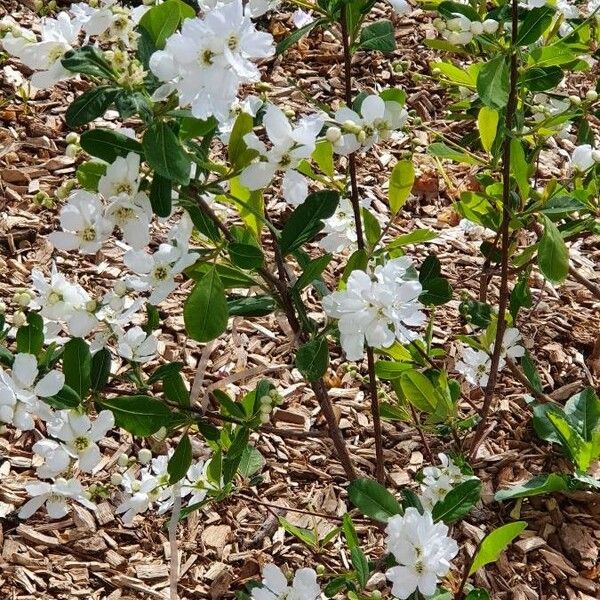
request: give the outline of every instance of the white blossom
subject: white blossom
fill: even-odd
[[[48,515],[51,519],[61,519],[69,513],[68,500],[76,501],[91,510],[95,510],[96,506],[87,498],[84,488],[78,480],[73,478],[68,480],[60,478],[53,483],[41,482],[37,482],[26,485],[25,488],[31,499],[26,502],[19,511],[19,518],[26,519],[31,516],[45,504]]]
[[[138,363],[144,363],[150,361],[156,354],[158,342],[155,336],[146,334],[141,327],[135,326],[130,329],[124,334],[119,336],[117,350],[118,354],[127,360]]]
[[[299,29],[308,25],[314,21],[314,18],[311,11],[307,12],[301,9],[297,9],[292,16],[292,21],[295,27]]]
[[[115,510],[116,514],[121,514],[123,522],[128,525],[132,523],[135,516],[144,512],[148,509],[158,496],[159,492],[157,488],[158,483],[156,479],[147,469],[143,469],[140,473],[140,478],[136,479],[129,471],[123,475],[122,486],[126,493],[126,497]]]
[[[107,240],[113,229],[113,225],[104,215],[104,208],[99,196],[83,190],[76,190],[69,198],[67,204],[60,210],[60,223],[63,231],[50,233],[48,239],[56,248],[67,251],[78,250],[85,254],[94,254],[101,248],[103,243]]]
[[[279,600],[283,599],[292,600],[316,600],[321,597],[321,590],[317,582],[317,574],[313,569],[305,568],[299,569],[295,574],[291,585],[289,585],[287,580],[280,568],[271,563],[267,565],[263,568],[262,588],[253,588],[251,595],[252,600]]]
[[[428,466],[423,469],[423,479],[420,484],[421,492],[419,498],[423,507],[427,511],[431,511],[437,502],[441,502],[452,488],[470,477],[464,475],[460,469],[453,461],[450,457],[443,453],[437,454],[441,464],[440,466]]]
[[[54,440],[48,439],[41,439],[32,446],[32,451],[44,459],[44,463],[36,468],[36,475],[40,478],[55,478],[69,469],[72,461],[71,457],[62,444]]]
[[[442,577],[446,576],[450,569],[450,562],[458,553],[458,543],[448,536],[448,527],[442,522],[434,523],[431,513],[426,511],[421,515],[415,507],[408,507],[403,515],[395,515],[389,519],[386,529],[386,546],[399,564],[389,569],[385,574],[392,583],[392,594],[396,597],[404,600],[417,590],[426,597],[431,596],[435,593],[438,581]]]
[[[491,358],[489,354],[482,350],[463,345],[460,349],[461,359],[455,364],[456,371],[463,375],[470,384],[482,387],[486,386],[488,382],[491,363]]]
[[[213,115],[221,121],[229,119],[229,110],[236,98],[239,86],[244,83],[251,83],[260,80],[260,73],[252,61],[270,56],[275,52],[271,34],[257,31],[249,16],[244,14],[242,0],[235,0],[227,4],[219,5],[204,16],[185,20],[180,31],[168,38],[164,49],[153,53],[150,62],[151,71],[169,86],[160,92],[163,97],[169,90],[177,90],[180,106],[191,106],[192,115],[203,120]]]
[[[324,120],[318,115],[301,119],[296,127],[292,127],[288,119],[281,109],[269,103],[266,109],[263,121],[268,137],[272,145],[270,149],[252,132],[245,135],[244,139],[247,145],[258,152],[262,160],[251,164],[242,171],[239,181],[246,187],[251,190],[263,189],[268,186],[277,172],[282,170],[283,174],[282,190],[285,200],[293,205],[299,205],[305,200],[308,193],[308,183],[305,177],[298,172],[294,170],[303,159],[309,158],[315,149],[316,137],[323,126]]]
[[[51,408],[38,398],[48,398],[58,393],[64,385],[64,375],[56,370],[51,370],[36,382],[39,374],[37,360],[34,355],[26,353],[19,353],[15,355],[10,374],[0,367],[0,421],[11,424],[22,430],[31,430],[35,427],[34,418],[50,419],[52,415]]]
[[[74,458],[78,459],[78,466],[81,471],[89,473],[100,463],[102,456],[98,444],[114,426],[114,417],[111,411],[107,410],[101,411],[93,422],[87,415],[74,410],[62,410],[47,425],[48,433],[62,442],[65,450]]]
[[[422,285],[416,280],[403,279],[410,262],[406,257],[390,260],[383,268],[375,269],[374,278],[363,271],[355,270],[349,276],[345,290],[334,292],[323,299],[323,308],[328,316],[339,319],[338,325],[342,347],[348,360],[360,360],[363,356],[365,340],[369,347],[389,347],[397,340],[402,343],[410,342],[419,336],[408,327],[418,327],[427,319],[421,310],[422,306],[418,299],[422,291]]]
[[[582,172],[585,172],[596,164],[600,163],[600,150],[595,149],[589,144],[584,144],[576,147],[573,152],[570,163],[572,169]]]

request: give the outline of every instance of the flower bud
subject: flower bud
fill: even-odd
[[[16,293],[13,298],[13,301],[20,306],[24,308],[28,306],[31,301],[32,297],[31,296],[28,292],[24,291],[25,292]]]
[[[463,23],[461,19],[459,18],[454,18],[447,21],[447,29],[453,32],[458,32],[463,30]]]
[[[342,136],[342,133],[339,127],[333,126],[334,127],[329,127],[326,132],[326,139],[333,144],[334,144],[340,140]]]
[[[481,35],[484,31],[483,23],[482,23],[478,21],[475,21],[471,23],[470,30],[473,35]]]
[[[598,94],[599,93],[594,90],[589,90],[586,94],[585,96],[586,100],[593,102],[594,102],[599,99],[598,98]]]
[[[73,144],[69,144],[65,150],[65,154],[67,157],[74,158],[76,157],[80,150],[80,146]]]
[[[365,131],[363,130],[362,130],[358,133],[357,138],[360,143],[364,143],[366,140],[367,136]]]
[[[255,88],[257,91],[262,92],[266,92],[271,90],[272,88],[271,84],[267,83],[269,82],[259,81],[261,82],[256,83]]]
[[[442,19],[438,17],[433,20],[433,25],[438,31],[442,31],[446,29],[446,22]]]
[[[122,484],[123,478],[121,474],[119,473],[113,473],[111,476],[110,481],[112,485],[118,486]]]
[[[121,453],[123,454],[120,454],[117,460],[117,464],[121,467],[127,467],[129,463],[129,456],[125,453]]]
[[[380,590],[374,590],[371,594],[371,599],[374,600],[381,600],[382,598],[382,594]]]
[[[492,34],[496,32],[498,30],[499,26],[499,22],[493,19],[486,19],[483,23],[483,30],[485,33]]]
[[[65,138],[65,141],[69,144],[79,144],[80,138],[80,136],[75,132],[69,132]]]
[[[127,292],[127,286],[125,282],[120,280],[118,280],[114,285],[113,289],[115,294],[119,296],[124,296]]]
[[[317,564],[315,570],[318,575],[321,576],[325,574],[326,570],[325,566],[321,564]]]
[[[18,328],[22,327],[27,324],[27,319],[25,313],[22,311],[18,311],[13,314],[13,318],[12,320],[14,327]]]
[[[591,156],[594,161],[594,162],[599,163],[600,161],[600,150],[594,150],[591,152]]]
[[[70,191],[63,185],[62,185],[55,191],[56,197],[60,200],[66,200],[70,193]]]
[[[260,418],[261,423],[264,424],[268,423],[270,420],[270,416],[269,414],[261,413]]]
[[[143,448],[138,452],[137,457],[140,464],[145,465],[149,463],[152,459],[152,453],[149,449]]]
[[[93,299],[88,301],[85,304],[85,310],[90,313],[94,313],[97,309],[98,308],[98,304],[96,300]]]
[[[270,405],[262,404],[260,408],[260,411],[261,415],[268,415],[270,414],[272,410],[272,406]]]

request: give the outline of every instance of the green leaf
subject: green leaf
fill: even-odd
[[[228,414],[242,420],[246,420],[246,412],[242,404],[231,399],[228,394],[220,390],[214,390],[213,395],[214,399],[219,403],[224,410],[224,414]]]
[[[566,403],[564,409],[564,413],[568,419],[585,441],[592,441],[594,432],[597,431],[600,423],[600,400],[594,389],[588,387],[579,393],[571,397]]]
[[[519,498],[530,497],[558,491],[565,491],[569,489],[568,481],[566,476],[553,473],[546,475],[540,475],[535,477],[523,484],[518,485],[496,492],[494,497],[496,501],[500,501]]]
[[[484,105],[494,109],[501,109],[505,107],[508,101],[509,93],[509,69],[504,55],[499,55],[484,64],[479,72],[477,79],[477,89],[480,99]]]
[[[109,350],[105,348],[100,348],[92,357],[90,371],[90,386],[93,391],[100,392],[107,383],[110,375],[111,363],[111,354]]]
[[[516,44],[518,46],[525,46],[535,43],[542,35],[550,25],[554,17],[555,11],[551,6],[546,5],[541,7],[531,9],[526,12],[526,15],[518,30],[518,34]]]
[[[228,251],[232,262],[235,266],[245,269],[258,269],[262,267],[264,263],[264,255],[260,248],[255,245],[242,243],[231,242],[228,247]]]
[[[111,80],[115,80],[115,73],[101,51],[93,45],[87,45],[75,50],[71,50],[66,53],[61,60],[63,67],[71,72],[89,75],[93,77],[104,78]]]
[[[276,309],[277,305],[273,297],[266,295],[252,296],[227,297],[227,304],[230,316],[265,316],[272,313]]]
[[[592,458],[592,448],[591,443],[587,442],[583,438],[573,427],[564,414],[558,411],[549,410],[546,414],[547,418],[553,426],[561,442],[562,448],[579,470],[586,472],[590,465]]]
[[[77,392],[65,384],[62,389],[55,395],[49,398],[44,398],[44,401],[54,408],[59,410],[76,408],[81,404],[81,400]]]
[[[313,160],[315,161],[321,171],[330,177],[333,177],[335,172],[333,156],[333,145],[328,140],[321,140],[316,144],[315,149],[312,155]]]
[[[427,153],[436,157],[455,161],[456,162],[474,165],[481,165],[483,162],[476,157],[469,154],[452,149],[442,142],[431,143],[427,148]]]
[[[102,116],[113,102],[116,95],[120,90],[117,88],[109,86],[100,86],[91,89],[75,99],[68,108],[65,114],[65,119],[68,126],[73,129],[81,126],[97,118]]]
[[[556,87],[561,82],[564,77],[564,74],[561,68],[557,66],[553,66],[549,67],[533,67],[526,70],[521,77],[520,83],[532,92],[542,92]]]
[[[295,44],[317,26],[327,21],[324,19],[316,19],[306,25],[296,30],[277,44],[276,51],[276,55],[282,54],[290,47]]]
[[[27,353],[35,355],[39,354],[43,348],[44,340],[44,325],[42,317],[36,313],[27,313],[27,325],[22,327],[18,328],[16,335],[17,351],[20,353]]]
[[[143,155],[142,145],[134,139],[128,137],[121,133],[107,129],[97,128],[82,133],[80,139],[81,148],[89,154],[110,163],[114,162],[117,157],[126,157],[131,151]]]
[[[248,443],[242,454],[240,462],[238,466],[238,472],[244,477],[248,479],[262,470],[266,462],[260,451]]]
[[[577,59],[577,55],[571,50],[567,44],[563,43],[556,43],[551,45],[534,48],[528,55],[530,65],[537,67],[547,67],[564,65],[572,62]]]
[[[279,244],[281,251],[284,256],[298,249],[304,244],[312,240],[321,230],[324,226],[322,221],[332,216],[336,210],[339,200],[339,193],[332,191],[320,191],[311,194],[306,198],[305,202],[296,208],[283,227]]]
[[[235,204],[239,211],[240,216],[245,225],[252,231],[257,241],[260,241],[260,234],[264,220],[264,201],[263,192],[260,190],[251,191],[241,185],[239,178],[235,177],[229,181],[230,189],[230,196],[229,200]]]
[[[316,381],[322,377],[326,372],[329,364],[329,353],[326,339],[323,335],[310,341],[299,347],[296,356],[296,367],[308,381]]]
[[[162,4],[154,6],[144,14],[139,24],[149,35],[156,48],[160,49],[164,48],[166,40],[169,37],[176,31],[181,21],[187,17],[192,17],[196,14],[193,8],[181,0],[167,0]]]
[[[84,398],[90,389],[91,383],[91,371],[92,359],[88,345],[86,341],[80,338],[73,338],[65,344],[62,357],[63,363],[63,370],[65,377],[65,383],[70,387],[76,391],[80,398]]]
[[[490,324],[492,313],[491,306],[488,304],[472,300],[465,300],[459,304],[459,312],[466,322],[475,326],[485,328]]]
[[[369,571],[370,573],[368,562],[365,555],[359,547],[355,547],[351,549],[351,561],[355,571],[360,588],[362,589],[366,586],[369,576]]]
[[[247,446],[250,432],[248,428],[244,426],[243,427],[239,427],[223,461],[223,479],[225,485],[232,481],[238,469],[244,451]]]
[[[360,32],[359,47],[363,49],[374,50],[380,51],[386,53],[394,52],[396,46],[393,25],[390,20],[380,20],[364,27]]]
[[[490,600],[489,593],[485,589],[481,588],[477,588],[470,591],[465,598],[465,600]]]
[[[172,208],[172,184],[171,180],[155,173],[152,180],[149,197],[153,212],[159,217],[166,218],[170,216]]]
[[[447,279],[440,277],[428,281],[424,287],[422,294],[419,296],[419,300],[424,304],[437,306],[445,304],[452,299],[452,288]]]
[[[169,400],[176,403],[180,406],[185,407],[189,407],[190,401],[189,393],[187,389],[180,373],[175,373],[163,378],[163,392],[165,397]]]
[[[83,163],[77,168],[76,177],[79,184],[88,191],[97,192],[99,181],[106,172],[107,166],[104,162],[100,163],[92,160]]]
[[[539,243],[538,252],[538,265],[543,275],[552,283],[556,284],[565,280],[568,274],[569,268],[569,252],[563,239],[556,225],[545,215],[541,215],[544,225],[544,231]]]
[[[191,160],[185,151],[179,139],[166,122],[154,122],[149,126],[144,135],[142,144],[147,162],[160,176],[184,185],[188,185],[190,178]]]
[[[186,475],[192,463],[192,446],[188,435],[187,434],[182,437],[169,461],[168,460],[167,470],[169,477],[169,484],[172,485],[183,479]]]
[[[478,114],[477,123],[481,141],[483,148],[488,152],[490,152],[497,133],[497,128],[499,121],[499,115],[498,111],[487,106],[482,106]]]
[[[151,385],[166,378],[176,374],[182,370],[183,366],[183,362],[174,362],[160,365],[149,377],[147,381],[148,385]]]
[[[532,300],[529,285],[529,269],[520,274],[518,279],[510,295],[509,308],[513,321],[516,321],[519,312],[521,308],[530,308],[532,305]]]
[[[217,226],[198,206],[192,205],[186,205],[185,209],[188,213],[194,225],[198,232],[213,241],[219,241],[221,238],[221,234]]]
[[[134,91],[127,89],[120,89],[115,98],[114,103],[119,115],[123,119],[127,119],[135,115],[139,115],[145,122],[150,121],[153,115],[149,99],[145,95],[138,91]]]
[[[419,410],[429,414],[434,414],[440,401],[439,395],[428,378],[418,371],[414,370],[402,372],[400,379],[400,386],[408,401]]]
[[[144,395],[135,395],[133,396],[122,396],[110,399],[105,399],[98,403],[104,408],[111,410],[115,417],[116,424],[135,436],[146,437],[155,433],[162,427],[168,427],[172,421],[172,413],[163,403],[152,397]]]
[[[523,369],[524,373],[527,378],[529,382],[535,390],[541,393],[543,390],[543,386],[537,369],[535,363],[532,358],[530,353],[526,350],[524,355],[521,360],[521,365]]]
[[[415,175],[414,167],[412,161],[404,160],[397,163],[394,167],[391,174],[389,184],[388,198],[391,212],[395,214],[402,208],[409,196],[414,185]]]
[[[322,273],[328,265],[331,260],[332,256],[331,254],[325,254],[310,261],[304,266],[303,271],[293,286],[294,290],[299,292],[314,281],[319,278]]]
[[[482,541],[475,555],[469,571],[469,577],[476,572],[482,567],[490,563],[497,561],[501,554],[508,546],[527,526],[527,522],[523,521],[517,521],[497,528],[486,536]]]
[[[184,320],[186,331],[191,338],[200,342],[207,342],[217,338],[226,330],[228,319],[228,309],[225,290],[215,267],[212,267],[193,288],[184,305]]]
[[[315,548],[318,544],[318,540],[314,531],[309,529],[297,527],[284,518],[285,517],[278,517],[280,526],[286,531],[298,539],[311,548]]]
[[[403,513],[402,507],[393,495],[384,487],[375,480],[362,478],[354,480],[348,485],[348,495],[350,500],[364,515],[381,522],[387,522],[390,517]]]
[[[481,481],[477,479],[470,479],[461,483],[450,491],[442,501],[436,503],[433,509],[432,514],[434,521],[443,521],[448,524],[456,521],[467,515],[473,507],[479,501],[481,494]]]
[[[258,154],[256,150],[249,149],[243,138],[247,134],[253,131],[253,117],[246,112],[240,112],[236,119],[230,135],[228,147],[228,157],[232,167],[238,170],[248,165]]]
[[[389,250],[412,244],[418,244],[435,239],[438,235],[436,232],[428,229],[416,229],[407,234],[402,234],[398,236],[385,247]]]
[[[377,243],[381,235],[381,228],[377,219],[369,210],[363,207],[361,210],[364,226],[365,235],[367,243],[370,247],[374,247]]]
[[[513,138],[510,143],[511,156],[510,159],[511,172],[517,182],[521,198],[524,200],[528,198],[530,190],[529,179],[529,174],[530,166],[525,155],[523,146],[520,140]]]
[[[342,528],[348,549],[351,550],[359,546],[359,539],[353,522],[351,516],[347,513],[345,513],[342,518]]]

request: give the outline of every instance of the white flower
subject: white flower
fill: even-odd
[[[76,43],[79,32],[79,24],[72,22],[67,12],[60,12],[56,19],[46,18],[42,20],[41,35],[41,41],[24,45],[17,54],[18,58],[28,67],[37,71],[32,77],[31,82],[34,87],[41,88],[49,88],[59,81],[74,75],[64,68],[61,61],[65,53],[72,49],[72,45]]]
[[[41,271],[34,268],[31,273],[34,290],[37,296],[31,306],[35,308],[41,308],[41,315],[49,320],[56,321],[68,320],[74,313],[76,309],[83,308],[90,298],[86,291],[80,285],[69,282],[57,269],[53,262],[48,282]]]
[[[229,119],[219,122],[219,137],[224,144],[228,144],[230,137],[232,131],[238,116],[241,112],[248,114],[254,118],[264,103],[262,99],[257,96],[251,94],[243,100],[235,99],[230,109]]]
[[[406,273],[406,265],[411,263],[406,257],[388,261],[386,266],[375,271],[373,280],[365,271],[355,270],[350,274],[345,290],[334,292],[323,299],[323,307],[327,315],[339,319],[338,325],[342,347],[348,360],[360,360],[363,356],[365,340],[369,347],[390,347],[396,339],[402,343],[410,342],[419,336],[408,328],[420,326],[424,322],[426,317],[421,311],[422,305],[418,299],[422,291],[422,285],[417,280],[406,280],[402,278]]]
[[[431,511],[437,502],[441,502],[452,488],[470,477],[464,475],[458,466],[446,454],[440,453],[438,456],[442,466],[428,466],[423,469],[423,479],[420,485],[421,491],[419,498],[426,511]]]
[[[131,250],[125,253],[123,260],[126,266],[139,276],[131,278],[128,282],[134,290],[151,290],[149,302],[155,305],[163,301],[177,286],[174,280],[175,276],[180,273],[196,261],[197,254],[189,252],[189,240],[194,225],[186,212],[179,222],[172,229],[169,235],[169,243],[161,244],[158,250],[152,254],[141,251]]]
[[[36,356],[26,353],[19,353],[15,356],[10,375],[0,367],[0,421],[12,424],[20,430],[30,430],[35,427],[34,418],[39,417],[45,420],[51,418],[52,412],[48,406],[38,399],[51,397],[58,393],[64,386],[64,375],[56,370],[52,370],[45,375],[36,383],[39,371]]]
[[[323,232],[327,235],[319,241],[319,246],[328,252],[340,252],[355,245],[357,241],[357,237],[354,216],[351,201],[346,198],[342,198],[333,216],[323,221],[324,225]]]
[[[402,16],[410,14],[413,10],[413,7],[405,0],[386,0],[391,6],[398,14]]]
[[[71,456],[60,443],[54,440],[46,439],[42,439],[35,443],[32,448],[33,451],[44,459],[44,463],[36,468],[36,475],[40,478],[55,478],[67,471],[71,464]]]
[[[108,431],[114,427],[114,417],[111,411],[104,410],[99,413],[96,419],[92,422],[88,416],[73,410],[63,410],[58,413],[55,418],[47,424],[48,433],[63,442],[64,449],[74,458],[78,459],[78,465],[80,470],[87,473],[92,472],[102,459],[102,455],[97,443],[105,437]]]
[[[123,195],[114,198],[107,208],[106,214],[115,226],[119,227],[123,235],[124,241],[134,249],[138,249],[142,248],[148,244],[150,239],[150,234],[149,229],[152,218],[152,210],[150,202],[146,194],[141,191],[131,198]]]
[[[300,120],[297,126],[293,128],[282,110],[270,103],[266,109],[263,121],[268,137],[273,146],[268,151],[266,145],[252,132],[245,135],[244,139],[249,148],[256,150],[264,160],[252,164],[245,168],[240,176],[240,183],[251,190],[265,189],[278,171],[283,171],[283,195],[286,201],[293,205],[299,205],[305,200],[308,193],[308,184],[304,176],[294,170],[303,159],[309,158],[315,148],[316,138],[323,125],[324,121],[320,116],[312,116]]]
[[[470,384],[485,387],[488,383],[491,360],[490,355],[486,352],[482,350],[477,350],[468,346],[460,346],[461,359],[457,362],[455,367],[456,371],[463,375]]]
[[[123,475],[122,486],[127,495],[123,502],[118,506],[115,512],[123,515],[122,519],[125,524],[131,524],[135,515],[145,512],[156,499],[158,495],[158,483],[156,479],[148,470],[145,469],[140,472],[140,480],[136,479],[129,471]]]
[[[56,248],[69,251],[78,249],[85,254],[95,254],[102,246],[111,233],[113,228],[112,223],[104,217],[104,208],[98,196],[84,190],[77,190],[69,197],[68,202],[60,211],[60,224],[64,231],[49,234],[48,239]]]
[[[0,34],[4,34],[0,39],[0,43],[6,52],[10,54],[18,57],[25,46],[37,41],[36,37],[34,33],[18,25],[12,17],[7,16],[0,19]]]
[[[182,497],[190,496],[188,500],[188,506],[196,504],[204,500],[209,489],[215,488],[209,481],[207,475],[207,469],[209,464],[199,460],[195,464],[191,465],[181,486],[181,493]]]
[[[573,152],[570,163],[572,169],[583,172],[586,171],[596,164],[600,162],[600,150],[596,150],[589,144],[585,144],[576,147]]]
[[[301,9],[297,9],[292,16],[292,21],[295,27],[299,29],[306,26],[314,21],[314,18],[311,11],[306,12]]]
[[[398,598],[404,600],[417,590],[426,597],[431,596],[435,593],[439,578],[446,576],[450,569],[450,562],[458,552],[458,543],[448,536],[448,528],[442,521],[434,524],[431,513],[426,511],[422,516],[416,508],[409,506],[403,516],[397,515],[390,518],[386,530],[386,543],[388,551],[392,553],[399,565],[391,568],[386,572],[386,576],[393,583],[392,594]]]
[[[99,7],[93,7],[86,3],[81,2],[72,4],[69,10],[74,15],[74,21],[87,35],[87,37],[96,36],[105,32],[111,25],[113,18],[113,13],[110,9],[110,6],[106,6],[107,2],[104,2],[105,6]]]
[[[505,359],[515,360],[515,359],[523,357],[525,353],[525,349],[518,342],[522,339],[517,328],[507,328],[504,333],[500,357],[499,369],[502,369],[506,364]],[[493,352],[494,344],[489,351]]]
[[[255,600],[315,600],[321,597],[321,590],[317,582],[317,574],[313,569],[305,568],[300,569],[296,572],[291,587],[288,583],[286,578],[279,567],[271,563],[267,565],[263,569],[263,573],[262,588],[253,588],[251,598]]]
[[[149,66],[155,75],[178,92],[180,106],[191,106],[192,114],[202,120],[214,115],[220,122],[228,119],[230,108],[235,100],[239,86],[244,83],[251,83],[260,80],[260,73],[252,61],[270,56],[275,52],[271,34],[257,31],[249,16],[244,14],[242,0],[235,0],[226,4],[219,5],[201,18],[185,19],[181,30],[167,39],[165,49],[152,54]]]
[[[344,106],[335,112],[335,120],[341,127],[342,136],[335,136],[334,140],[328,137],[333,144],[334,151],[339,154],[346,155],[358,150],[361,146],[366,149],[381,140],[388,139],[392,132],[403,127],[408,118],[408,112],[396,101],[384,101],[379,95],[369,95],[363,101],[360,109],[361,113],[360,117],[354,110]]]
[[[67,480],[59,477],[53,484],[42,482],[37,482],[24,486],[27,492],[32,498],[23,505],[19,512],[20,519],[26,519],[31,516],[45,504],[48,515],[51,519],[60,519],[67,515],[69,511],[67,500],[73,500],[92,510],[96,508],[95,504],[89,501],[85,494],[85,491],[80,482],[74,478]]]
[[[155,336],[146,334],[141,327],[135,326],[130,329],[123,335],[119,336],[117,351],[120,356],[132,362],[143,363],[150,361],[156,353],[158,342]]]

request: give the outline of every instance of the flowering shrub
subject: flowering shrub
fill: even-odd
[[[31,447],[41,460],[19,516],[27,519],[44,506],[49,518],[62,518],[74,501],[94,510],[97,498],[111,496],[126,526],[147,510],[171,514],[171,534],[180,518],[258,483],[263,458],[250,441],[282,401],[276,381],[263,380],[239,399],[214,389],[211,409],[193,402],[177,362],[147,371],[159,348],[160,305],[188,279],[194,282],[182,308],[187,336],[203,344],[227,331],[229,317],[282,313],[292,331],[296,367],[315,393],[346,477],[350,502],[368,518],[385,523],[385,557],[375,563],[366,556],[349,513],[340,528],[352,563],[348,572],[324,575],[303,566],[290,582],[276,564],[266,565],[261,580],[239,598],[311,600],[343,594],[352,599],[379,597],[366,589],[375,571],[385,572],[393,597],[486,598],[486,591],[470,589],[469,576],[496,557],[526,527],[524,522],[510,523],[489,534],[472,557],[461,556],[463,576],[459,585],[447,577],[460,551],[449,525],[465,517],[479,500],[482,485],[469,466],[486,434],[499,375],[509,368],[536,399],[534,425],[542,438],[562,445],[575,470],[571,476],[548,475],[496,497],[503,499],[600,484],[586,471],[600,455],[598,397],[589,389],[561,408],[550,405],[518,328],[520,310],[532,306],[528,275],[535,266],[549,283],[559,284],[570,275],[569,243],[584,233],[597,233],[599,153],[587,119],[597,113],[598,92],[590,87],[582,98],[566,96],[561,82],[572,72],[589,71],[598,39],[597,2],[577,8],[564,1],[422,2],[427,10],[435,10],[438,36],[425,41],[442,55],[430,68],[453,102],[446,110],[472,127],[460,145],[438,132],[427,150],[443,172],[443,159],[471,165],[476,184],[454,204],[467,225],[492,232],[493,242],[482,243],[480,296],[460,301],[465,333],[451,343],[459,358],[454,365],[432,340],[437,308],[452,301],[453,291],[434,253],[421,262],[407,254],[407,247],[432,241],[436,233],[421,228],[396,236],[393,226],[415,183],[415,170],[408,154],[390,169],[386,215],[359,196],[357,160],[378,144],[395,144],[423,123],[408,110],[403,89],[355,90],[351,57],[358,52],[391,52],[395,43],[391,20],[373,20],[372,0],[300,2],[294,21],[299,29],[277,44],[256,18],[277,8],[277,1],[149,2],[133,10],[112,0],[80,3],[43,20],[39,37],[8,18],[2,22],[2,47],[33,71],[31,85],[46,88],[71,77],[85,82],[64,116],[71,130],[68,153],[81,157],[76,181],[61,189],[60,227],[47,237],[57,251],[92,255],[109,246],[120,258],[120,272],[109,291],[97,295],[52,263],[49,277],[34,268],[30,287],[16,293],[10,322],[1,322],[0,421],[23,431],[39,427],[45,436]],[[345,98],[295,118],[260,82],[262,61],[282,53],[316,28],[334,28],[340,35],[346,77]],[[366,361],[376,453],[374,473],[360,474],[347,449],[324,378],[338,342],[346,361]],[[386,489],[381,418],[406,421],[419,431],[430,462],[414,485],[393,493]],[[107,489],[84,488],[79,474],[93,472],[103,459],[97,443],[117,427],[139,439],[154,436],[169,442],[170,453],[153,457],[147,448],[118,458]],[[539,180],[533,167],[548,143],[567,135],[576,140],[565,180]],[[468,415],[459,403],[463,390],[453,371],[469,385],[483,388],[483,401]],[[322,277],[335,252],[344,262],[335,291],[327,288]],[[110,108],[135,127],[112,129],[93,125]],[[431,456],[427,439],[435,435],[453,442],[452,455]],[[307,289],[317,289],[323,312],[319,318],[305,310]],[[205,458],[193,460],[192,438],[203,440]],[[413,8],[398,0],[389,3],[402,16]],[[493,277],[498,276],[499,297],[487,298]],[[285,208],[274,209],[280,194]]]

